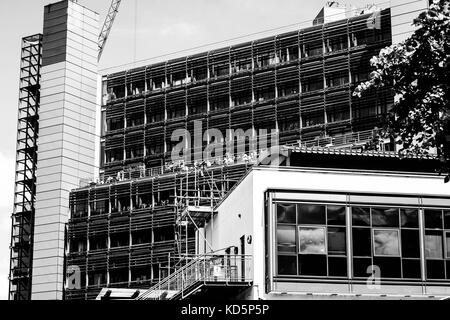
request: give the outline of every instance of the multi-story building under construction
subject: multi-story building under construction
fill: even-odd
[[[432,171],[433,159],[400,160],[395,155],[395,146],[387,140],[380,152],[364,153],[362,147],[374,137],[374,130],[395,100],[389,87],[373,91],[360,98],[352,95],[356,86],[369,78],[371,57],[387,46],[411,33],[410,21],[428,6],[426,1],[416,1],[406,4],[395,1],[387,8],[372,6],[359,10],[350,10],[329,2],[308,27],[244,43],[102,76],[99,155],[99,175],[94,177],[94,166],[77,174],[78,182],[65,186],[62,205],[71,210],[64,239],[58,242],[58,253],[64,262],[55,264],[67,271],[64,290],[58,279],[56,289],[49,289],[56,298],[86,299],[127,295],[144,299],[203,297],[205,293],[243,298],[289,298],[319,296],[353,297],[369,293],[363,289],[367,266],[380,265],[384,288],[375,292],[377,296],[423,297],[445,295],[449,270],[447,210],[450,205],[444,190],[437,187],[439,180]],[[276,159],[265,149],[250,149],[251,142],[262,139],[260,129],[270,130],[265,139],[278,148]],[[191,156],[174,160],[173,151],[181,142],[173,137],[175,132],[184,132],[183,150]],[[41,271],[42,287],[56,283],[48,277],[53,267]],[[397,245],[387,248],[375,245],[387,236]],[[245,149],[234,148],[235,136],[241,133]],[[371,186],[363,189],[364,171]],[[414,247],[401,247],[408,238]],[[63,227],[67,220],[59,219],[58,226]],[[367,247],[357,248],[356,243],[364,243]],[[421,191],[420,180],[428,187]],[[400,222],[390,223],[391,218]]]

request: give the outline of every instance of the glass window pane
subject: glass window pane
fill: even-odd
[[[442,229],[443,225],[442,222],[442,211],[440,210],[424,210],[425,220],[425,228],[437,228]]]
[[[367,273],[367,268],[372,265],[371,258],[354,258],[353,261],[353,273],[355,277],[362,277],[366,278],[370,276],[371,272]]]
[[[345,212],[346,207],[344,206],[340,206],[328,205],[327,208],[327,223],[330,225],[345,225]]]
[[[378,266],[380,269],[380,274],[381,278],[400,278],[401,276],[401,259],[399,258],[387,257],[374,257],[374,265]]]
[[[296,251],[295,227],[296,226],[278,226],[277,229],[277,241],[278,251],[281,252],[291,252],[295,253]]]
[[[371,240],[370,229],[366,228],[353,228],[352,236],[353,244],[353,255],[356,256],[371,256]]]
[[[325,224],[325,206],[323,205],[304,204],[300,204],[298,207],[298,223],[301,224]]]
[[[296,205],[294,204],[277,204],[277,222],[280,223],[296,223]]]
[[[374,251],[375,255],[390,256],[397,256],[400,254],[399,249],[399,230],[374,230]]]
[[[403,270],[403,278],[420,279],[421,277],[421,271],[420,260],[418,259],[404,259],[402,260]]]
[[[426,260],[426,275],[427,279],[445,279],[445,261],[443,260]]]
[[[403,208],[405,209],[400,209],[401,215],[401,226],[403,227],[414,228],[418,228],[418,211],[417,209]]]
[[[372,225],[375,226],[396,227],[398,227],[399,223],[399,209],[397,208],[372,208]]]
[[[340,227],[328,227],[328,254],[345,255],[346,253],[346,236],[345,229],[344,227],[338,228]]]
[[[414,258],[419,258],[420,256],[419,230],[402,230],[401,232],[402,254],[403,257]]]
[[[296,275],[297,273],[297,257],[295,256],[289,256],[279,255],[278,258],[278,274],[283,275]]]
[[[328,264],[329,276],[347,276],[347,258],[345,257],[329,257],[328,260]]]
[[[445,229],[450,229],[450,211],[444,211],[444,225]]]
[[[442,250],[443,252],[442,243],[442,232],[428,231],[425,234],[425,257],[427,258],[438,259],[442,259],[443,255]]]
[[[326,254],[325,241],[325,227],[299,227],[299,248],[300,246],[299,252],[302,254]]]
[[[450,258],[450,232],[446,232],[446,258]]]
[[[370,209],[366,207],[353,207],[351,208],[352,212],[352,224],[355,226],[370,226]]]
[[[299,272],[301,275],[318,276],[327,276],[327,261],[325,255],[299,255]]]

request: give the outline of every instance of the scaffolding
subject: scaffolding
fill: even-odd
[[[360,98],[351,96],[355,86],[368,79],[370,71],[370,58],[378,53],[381,48],[391,44],[391,32],[390,9],[384,9],[378,16],[380,28],[370,26],[371,14],[365,14],[220,49],[116,73],[105,76],[104,109],[106,117],[104,174],[114,174],[132,164],[143,163],[148,167],[164,165],[173,147],[171,136],[175,129],[187,129],[192,138],[194,131],[194,120],[201,120],[203,132],[208,129],[217,129],[225,138],[227,129],[271,129],[279,131],[280,144],[290,144],[320,136],[332,137],[372,129],[379,124],[382,116],[393,102],[393,94],[389,88],[374,90]],[[193,154],[202,150],[190,149]]]
[[[17,138],[14,204],[14,210],[12,216],[12,224],[10,254],[9,300],[31,300],[31,286],[33,239],[33,233],[35,209],[36,177],[38,125],[40,97],[40,71],[42,59],[42,34],[38,34],[22,38],[18,120]]]
[[[75,190],[70,195],[71,218],[68,223],[68,240],[67,266],[79,266],[81,274],[81,289],[66,290],[66,299],[93,299],[103,287],[111,285],[116,287],[135,288],[148,288],[172,273],[179,261],[195,254],[196,244],[195,233],[196,227],[190,223],[182,226],[177,221],[185,205],[195,204],[209,207],[234,186],[250,167],[250,164],[242,162],[224,166],[212,166],[201,170],[192,168],[188,171],[170,172],[160,172],[153,176],[138,177],[124,181],[119,181],[91,186]]]

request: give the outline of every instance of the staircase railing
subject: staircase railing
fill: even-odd
[[[208,254],[196,257],[196,258],[177,270],[173,273],[145,292],[137,299],[142,300],[161,300],[170,299],[176,295],[181,295],[181,299],[187,294],[190,294],[186,291],[193,285],[198,283],[217,282],[223,282],[227,284],[232,283],[248,283],[253,281],[252,265],[251,267],[252,256],[244,255],[222,255]]]

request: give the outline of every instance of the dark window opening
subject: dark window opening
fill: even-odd
[[[145,266],[143,267],[137,267],[131,268],[131,281],[137,282],[138,283],[142,281],[152,280],[151,279],[151,267],[149,266]]]
[[[107,199],[103,199],[105,200],[101,200],[95,201],[90,204],[91,208],[91,214],[92,216],[105,214],[109,212],[109,200]]]
[[[205,66],[206,67],[201,67],[193,68],[192,71],[192,75],[193,81],[198,81],[205,80],[207,77],[207,67]]]
[[[159,228],[155,228],[153,229],[154,235],[154,242],[162,242],[174,240],[174,231],[173,227],[161,227]]]
[[[144,112],[141,112],[137,113],[127,114],[127,127],[132,127],[139,126],[144,124]]]
[[[330,38],[326,40],[326,49],[328,53],[333,52],[344,50],[348,48],[348,43],[347,36],[343,35],[340,35],[342,36]]]
[[[72,207],[72,218],[79,218],[86,217],[88,214],[88,201],[86,200],[78,200]]]
[[[71,239],[70,242],[70,253],[78,253],[85,252],[87,249],[87,239],[85,238],[77,238],[75,239]]]
[[[118,269],[114,269],[110,270],[110,283],[123,283],[128,282],[129,275],[128,271],[129,270],[125,268],[122,268]]]
[[[215,111],[219,110],[228,109],[230,104],[229,97],[228,95],[224,95],[222,96],[218,96],[210,97],[210,109],[211,111]]]
[[[117,149],[107,150],[106,153],[106,162],[108,163],[118,161],[122,161],[123,159],[123,149],[121,148],[115,148]]]
[[[145,230],[141,230],[132,232],[132,244],[135,245],[143,244],[147,243],[151,243],[151,230],[149,229]]]
[[[310,57],[319,56],[323,54],[323,48],[322,41],[316,41],[314,42],[308,43],[303,45],[302,50],[302,56],[305,57]]]
[[[260,101],[267,100],[275,98],[275,88],[273,87],[266,87],[264,88],[255,88],[255,99],[256,101]]]
[[[303,112],[301,116],[302,118],[302,126],[305,127],[313,126],[317,125],[324,124],[324,111],[322,110],[317,110],[319,111],[309,112]]]
[[[166,87],[165,81],[165,77],[163,76],[159,77],[152,78],[153,90],[156,90],[161,89]]]
[[[143,79],[142,81],[138,81],[128,84],[128,89],[127,87],[128,93],[128,95],[138,95],[144,93],[145,89],[145,82]]]
[[[142,157],[144,156],[144,150],[142,146],[128,146],[130,147],[126,147],[126,159],[130,159]]]
[[[342,71],[344,72],[338,72],[330,74],[326,76],[326,83],[327,87],[334,87],[344,85],[349,83],[349,76],[347,71]]]
[[[299,85],[298,81],[292,81],[287,83],[281,84],[278,85],[278,95],[279,97],[293,95],[293,94],[297,94],[299,91]]]
[[[127,232],[124,232],[120,233],[115,233],[111,234],[110,239],[111,243],[111,247],[120,247],[129,246],[129,233]]]
[[[251,103],[252,99],[252,94],[251,90],[248,90],[237,93],[235,93],[231,94],[231,105],[233,106],[237,106]]]
[[[324,89],[324,85],[323,78],[320,76],[316,76],[312,77],[306,78],[301,81],[302,88],[302,92],[308,92],[313,91],[320,90]]]
[[[112,118],[107,120],[107,131],[111,131],[123,129],[124,127],[124,121],[123,117],[118,117],[116,118]]]
[[[99,250],[106,249],[107,247],[107,236],[105,235],[97,235],[99,236],[94,236],[89,238],[89,250]]]
[[[94,272],[89,272],[88,275],[88,285],[91,286],[101,286],[106,285],[106,271],[98,271]]]
[[[229,75],[230,73],[230,67],[228,63],[224,63],[226,64],[215,65],[211,66],[211,77],[216,77]]]

